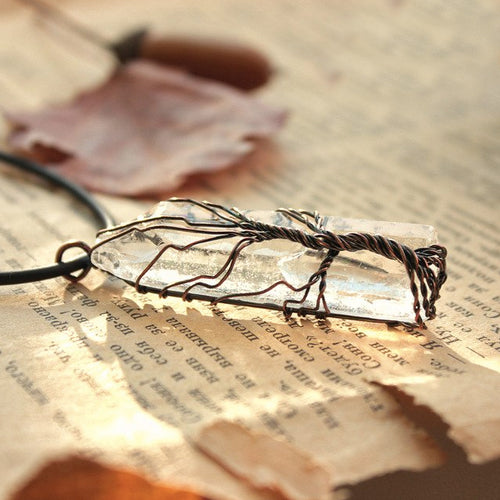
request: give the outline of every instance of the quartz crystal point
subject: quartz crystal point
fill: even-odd
[[[186,200],[174,199],[157,204],[152,210],[136,220],[101,232],[91,255],[94,266],[148,291],[164,291],[163,295],[182,295],[190,286],[189,295],[193,298],[217,299],[225,296],[262,291],[274,283],[285,281],[296,288],[303,286],[316,271],[326,254],[326,250],[312,250],[297,242],[281,239],[254,242],[245,247],[237,257],[226,279],[220,282],[224,273],[218,274],[238,242],[245,237],[245,229],[233,223],[232,218],[216,210],[207,210],[204,205]],[[415,321],[414,300],[407,271],[401,263],[370,251],[363,250],[354,252],[340,252],[334,259],[327,272],[325,298],[329,314],[379,320],[411,323]],[[417,224],[363,220],[327,216],[321,218],[321,228],[337,234],[358,233],[380,234],[414,249],[429,246],[437,242],[435,229],[430,226]],[[281,309],[286,299],[301,299],[304,291],[294,292],[290,287],[280,284],[266,293],[236,297],[229,302]],[[281,211],[240,211],[244,216],[263,223],[288,228],[304,230],[304,224]],[[314,310],[318,295],[317,283],[311,290],[305,302],[295,309]],[[228,235],[217,239],[212,239],[222,234]],[[213,240],[197,244],[198,240]],[[422,311],[422,320],[427,319]],[[169,288],[172,284],[185,281]]]

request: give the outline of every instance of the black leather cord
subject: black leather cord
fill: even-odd
[[[87,191],[50,170],[45,168],[33,161],[7,153],[0,151],[0,161],[22,170],[27,171],[49,181],[59,187],[63,189],[88,208],[92,213],[96,221],[98,229],[106,228],[115,224],[113,218]],[[62,262],[44,267],[18,271],[14,271],[0,272],[0,285],[8,285],[25,283],[44,280],[62,276],[68,276],[75,271],[88,269],[90,266],[90,259],[89,255],[84,255],[66,262]]]

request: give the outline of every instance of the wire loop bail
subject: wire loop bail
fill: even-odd
[[[85,277],[89,272],[92,266],[90,261],[91,247],[83,241],[72,240],[60,246],[56,254],[55,261],[56,263],[60,264],[64,263],[62,259],[65,252],[70,249],[74,248],[78,248],[83,250],[86,254],[88,258],[88,265],[80,270],[79,274],[75,275],[68,273],[61,276],[70,282],[75,283],[79,281]]]

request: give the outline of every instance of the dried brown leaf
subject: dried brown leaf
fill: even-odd
[[[202,500],[203,497],[198,494],[180,487],[165,485],[156,485],[135,473],[103,466],[90,460],[78,457],[71,457],[49,463],[44,466],[23,486],[9,500],[153,500]]]
[[[199,448],[235,475],[244,478],[255,487],[276,491],[287,499],[294,500],[318,500],[328,497],[332,484],[332,480],[328,471],[307,455],[286,442],[276,439],[269,435],[253,432],[235,423],[227,421],[217,421],[203,429],[197,439],[197,444]]]
[[[162,194],[181,185],[189,174],[220,169],[230,166],[252,150],[254,145],[251,139],[267,137],[278,130],[284,122],[285,112],[270,107],[243,93],[218,83],[194,77],[182,72],[143,61],[137,61],[121,68],[105,83],[92,91],[80,95],[66,104],[50,107],[39,112],[11,113],[7,116],[13,126],[9,139],[11,146],[57,166],[60,173],[92,190],[118,195],[143,196]]]

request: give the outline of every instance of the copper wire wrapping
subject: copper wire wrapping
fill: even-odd
[[[299,314],[313,313],[318,317],[332,315],[325,300],[326,278],[329,269],[336,256],[341,252],[354,252],[366,250],[400,262],[405,268],[409,278],[416,324],[421,327],[425,327],[421,311],[423,310],[427,319],[433,319],[436,315],[435,304],[442,286],[446,279],[446,249],[439,245],[413,249],[389,238],[376,234],[352,232],[340,235],[324,229],[324,219],[318,212],[290,209],[277,210],[302,228],[286,227],[262,222],[247,216],[238,209],[206,202],[175,198],[168,201],[188,203],[210,212],[215,221],[196,221],[186,216],[159,216],[131,222],[113,228],[117,233],[98,242],[92,251],[105,243],[134,231],[144,233],[157,229],[185,231],[207,236],[186,245],[160,244],[158,252],[135,280],[136,290],[143,291],[141,280],[167,250],[185,251],[199,245],[233,237],[239,238],[229,253],[225,262],[215,274],[198,275],[166,285],[158,294],[162,297],[169,295],[171,289],[183,285],[188,285],[181,295],[184,300],[189,300],[192,289],[198,286],[208,290],[219,288],[231,274],[242,251],[253,244],[274,239],[283,239],[298,243],[311,250],[326,250],[326,254],[317,269],[303,286],[296,287],[284,279],[272,283],[264,289],[227,295],[211,299],[214,304],[239,297],[249,297],[265,294],[277,286],[284,285],[294,292],[304,292],[299,300],[286,299],[281,307],[287,319],[294,312]],[[317,299],[313,310],[301,308],[315,283],[319,285]],[[173,221],[183,222],[185,227],[171,225]],[[138,223],[154,223],[149,226],[141,228]],[[208,283],[202,280],[217,280],[217,283]],[[104,235],[108,230],[104,230],[97,234]]]

